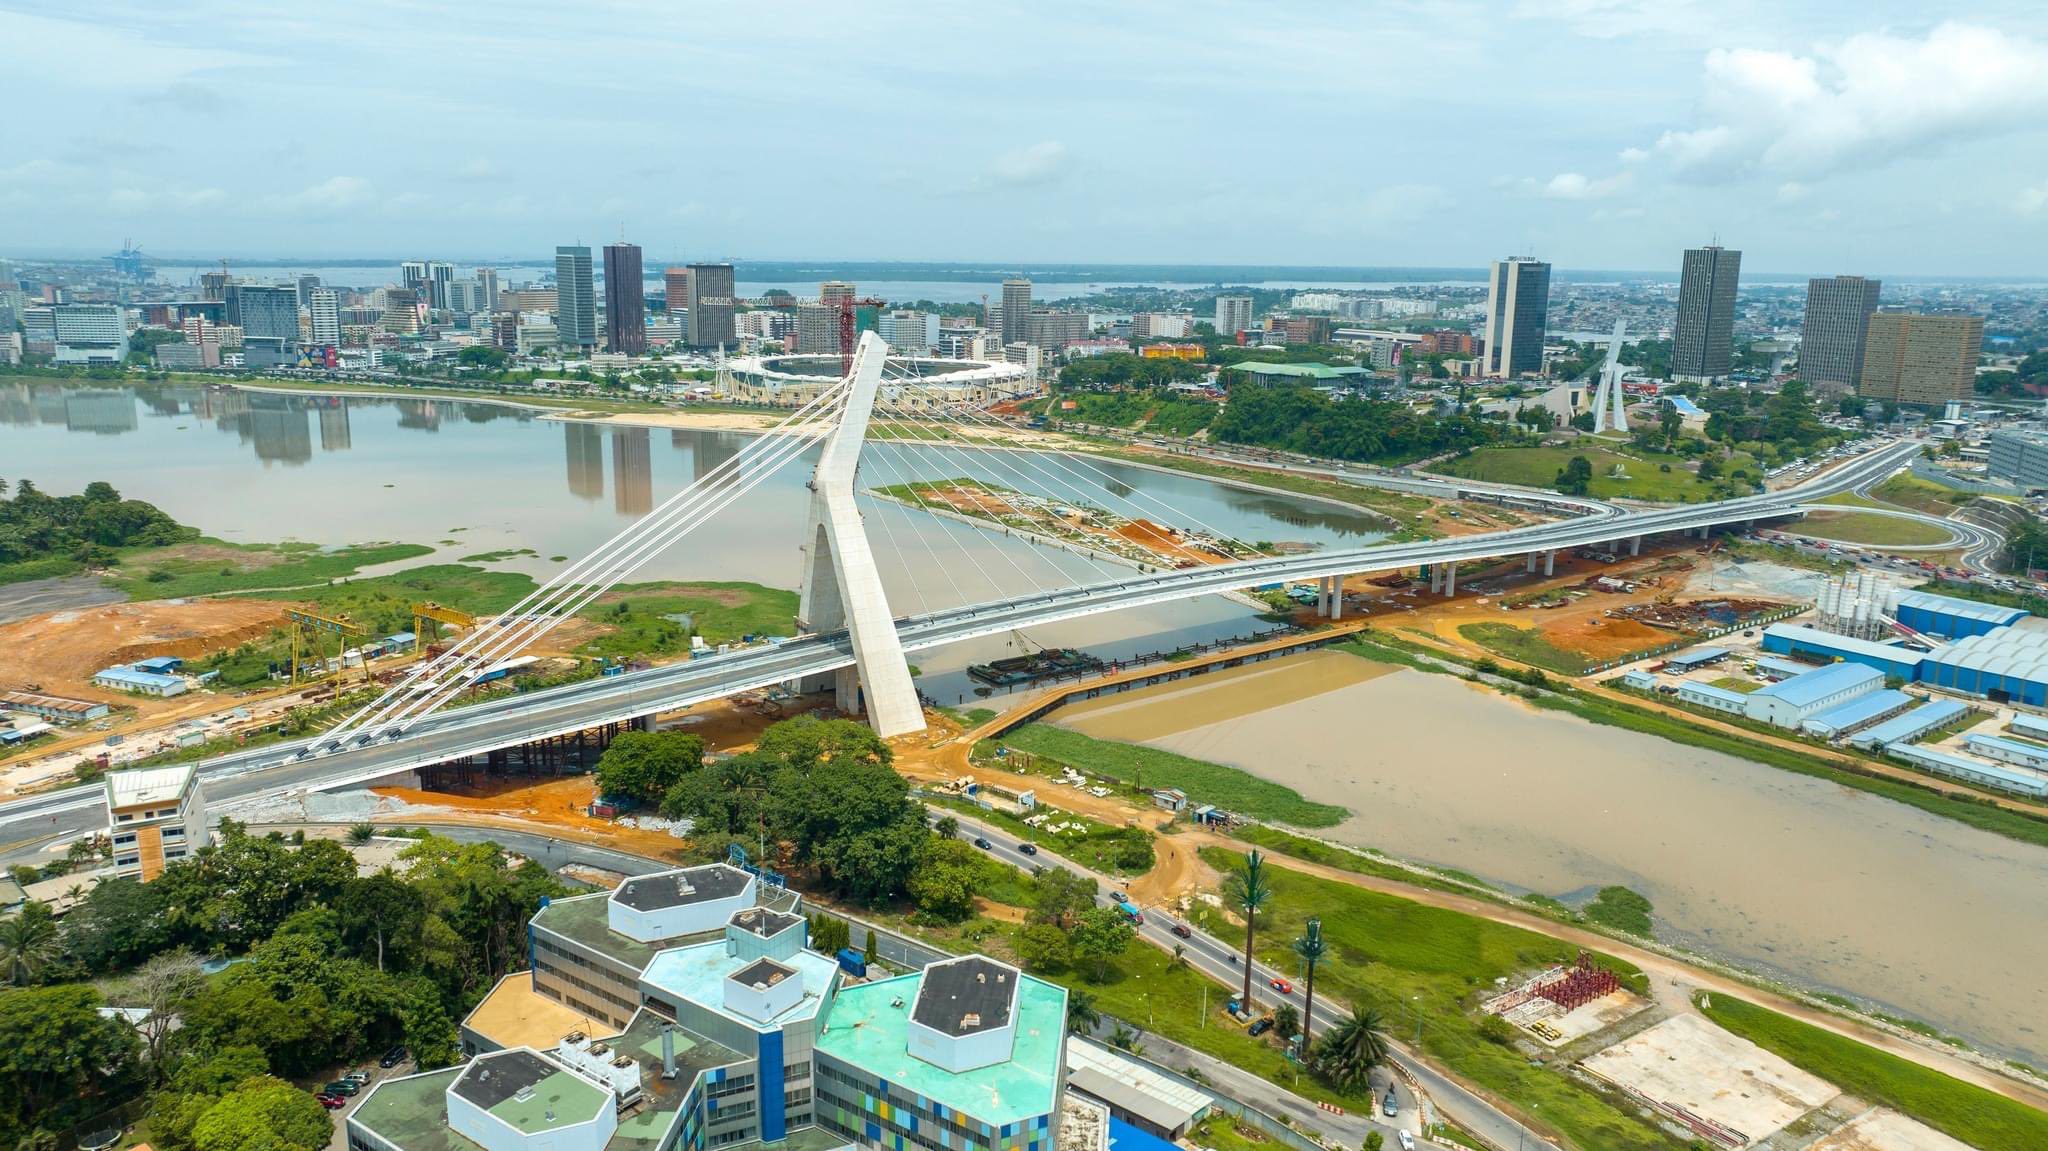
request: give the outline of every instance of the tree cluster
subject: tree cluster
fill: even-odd
[[[156,1145],[164,1151],[233,1151],[325,1146],[330,1128],[326,1113],[304,1092],[269,1077],[305,1078],[403,1042],[423,1069],[452,1063],[458,1056],[454,1022],[523,957],[523,926],[542,898],[565,890],[536,863],[511,867],[497,847],[424,836],[401,854],[405,872],[359,877],[354,857],[335,841],[255,836],[228,820],[220,844],[206,847],[147,885],[128,878],[101,882],[58,924],[36,903],[0,931],[0,967],[16,986],[0,993],[0,1142],[59,1130],[147,1092]],[[99,1018],[103,997],[87,980],[98,980],[112,1002],[148,1009],[140,1027]],[[238,961],[210,975],[196,955],[234,956]]]
[[[41,492],[29,479],[15,482],[13,497],[0,499],[0,565],[54,557],[93,565],[111,562],[114,548],[171,544],[196,537],[196,531],[181,525],[150,503],[123,499],[111,485],[98,481],[88,484],[81,495],[54,497]],[[6,483],[0,480],[0,497],[6,494]]]
[[[1404,404],[1359,398],[1337,400],[1303,385],[1265,385],[1246,382],[1231,386],[1227,404],[1211,425],[1210,435],[1217,440],[1301,452],[1323,457],[1368,462],[1399,462],[1500,442],[1521,434],[1503,421],[1486,421],[1470,415],[1434,416],[1415,412]]]
[[[1129,353],[1112,353],[1079,358],[1060,368],[1058,383],[1063,390],[1155,389],[1174,383],[1197,382],[1205,378],[1208,369],[1204,364],[1173,358],[1145,358]]]

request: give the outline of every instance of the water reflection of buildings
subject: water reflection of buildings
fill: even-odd
[[[571,421],[564,424],[568,487],[571,494],[581,499],[592,501],[602,498],[604,487],[603,439],[600,430],[591,424]]]
[[[444,414],[443,405],[434,401],[410,400],[398,400],[397,405],[399,412],[399,427],[407,429],[438,431]]]
[[[623,428],[614,430],[611,435],[614,466],[613,475],[615,510],[619,515],[638,517],[650,512],[653,506],[650,435],[646,428]]]
[[[260,394],[251,397],[244,423],[247,438],[253,441],[255,453],[259,460],[297,465],[309,461],[312,456],[311,422],[303,402],[295,398]]]
[[[672,432],[672,446],[689,450],[691,457],[693,481],[700,481],[710,472],[736,455],[744,445],[745,438],[730,432],[695,432],[677,430]]]
[[[135,395],[127,390],[68,390],[63,395],[64,423],[69,431],[112,435],[135,431],[139,425]]]
[[[352,446],[349,412],[345,401],[335,400],[328,405],[319,409],[320,446],[323,452],[348,451]]]

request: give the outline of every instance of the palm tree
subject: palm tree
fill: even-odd
[[[1092,1034],[1100,1024],[1101,1016],[1096,1007],[1093,994],[1079,990],[1069,991],[1066,1013],[1066,1029],[1073,1034]]]
[[[1293,949],[1304,965],[1304,1009],[1301,1016],[1301,1029],[1302,1037],[1299,1049],[1305,1059],[1311,1050],[1315,979],[1317,967],[1327,950],[1327,945],[1322,936],[1319,917],[1307,919],[1305,935],[1294,942]]]
[[[29,901],[14,917],[0,922],[0,972],[10,982],[18,985],[26,983],[58,956],[59,932],[54,915],[48,905],[39,901]]]
[[[1389,1049],[1378,1010],[1372,1007],[1354,1007],[1350,1014],[1327,1031],[1314,1055],[1314,1067],[1339,1089],[1354,1089],[1369,1083],[1371,1070],[1388,1059]]]
[[[1272,891],[1265,869],[1264,856],[1256,849],[1252,849],[1239,868],[1228,876],[1225,883],[1225,894],[1244,916],[1246,931],[1246,940],[1243,959],[1243,988],[1241,1004],[1247,1015],[1253,1011],[1252,976],[1254,960],[1255,919],[1258,912],[1271,898]]]

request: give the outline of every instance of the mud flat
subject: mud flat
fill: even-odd
[[[1222,676],[1116,697],[1109,704],[1054,717],[1098,738],[1126,739],[1241,768],[1357,813],[1325,836],[1468,872],[1509,889],[1573,896],[1604,884],[1627,884],[1654,901],[1660,938],[1814,989],[1849,995],[2033,1064],[2048,1058],[2048,988],[2033,959],[2048,950],[2048,852],[1817,779],[1528,707],[1453,679],[1404,669],[1349,683],[1326,663],[1355,657],[1325,653],[1276,663],[1242,686]],[[1267,707],[1232,701],[1242,689]]]

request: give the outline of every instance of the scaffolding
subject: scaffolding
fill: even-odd
[[[1553,1003],[1567,1012],[1619,990],[1619,981],[1613,972],[1595,965],[1590,955],[1582,951],[1578,956],[1576,963],[1559,978],[1540,985],[1534,990],[1536,995]]]

